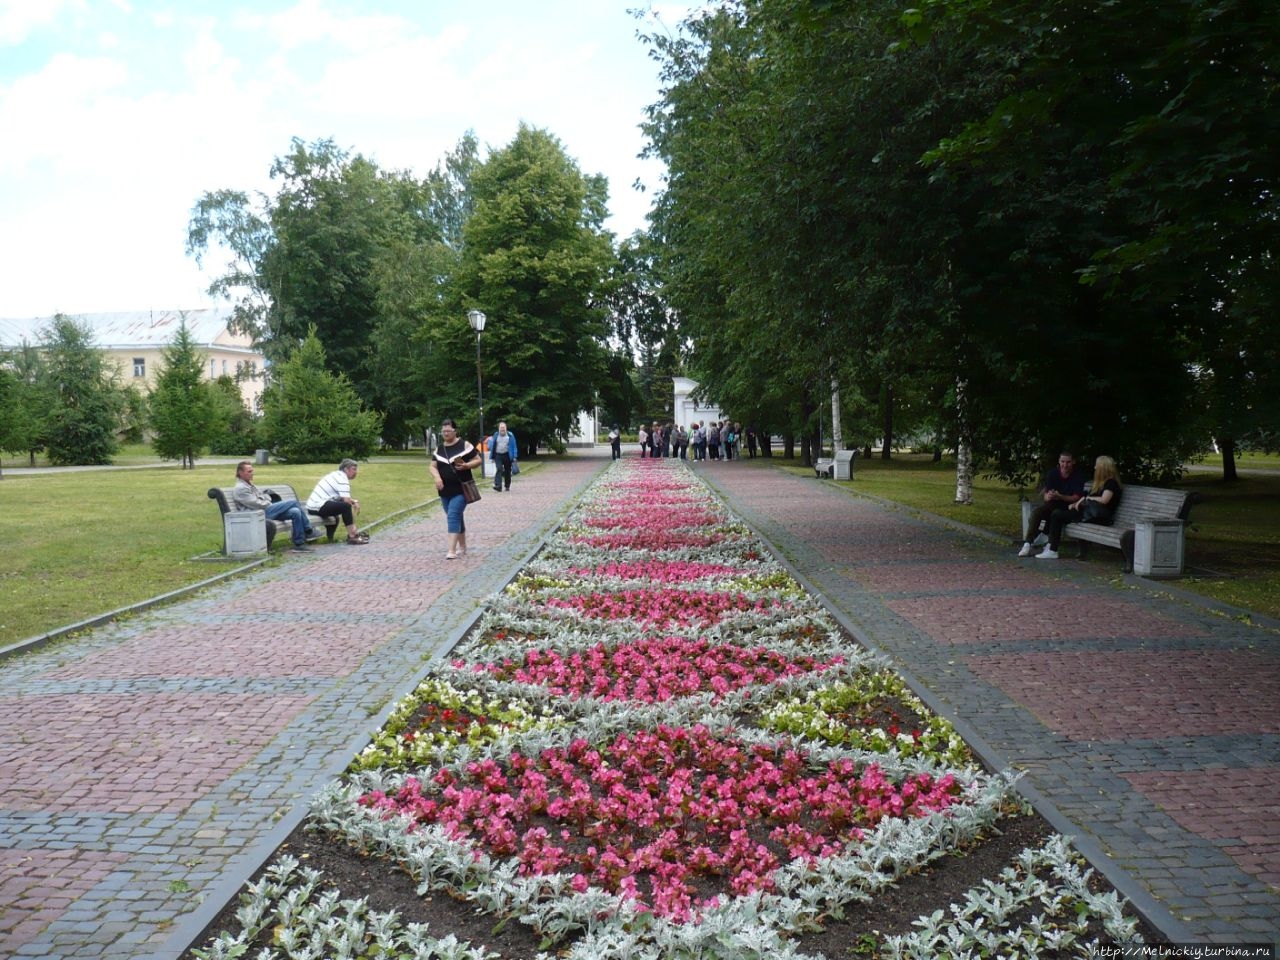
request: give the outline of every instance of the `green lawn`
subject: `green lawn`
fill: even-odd
[[[234,484],[234,464],[198,465],[194,471],[169,468],[75,471],[22,475],[10,471],[8,462],[0,486],[0,506],[6,518],[9,539],[0,555],[0,647],[207,579],[233,566],[230,562],[194,559],[221,551],[222,527],[217,505],[206,497],[207,488]],[[381,457],[362,465],[352,489],[362,502],[362,526],[416,505],[438,503],[421,450],[415,456]],[[261,484],[290,483],[304,500],[319,477],[333,467],[326,465],[272,465],[258,466],[255,480]],[[125,453],[119,463],[158,461]],[[352,549],[335,542],[318,544],[318,549]]]
[[[204,495],[209,486],[229,486],[235,481],[232,464],[198,465],[196,470],[128,469],[23,475],[9,469],[26,463],[6,458],[0,486],[0,507],[8,519],[9,541],[0,553],[0,647],[205,580],[228,568],[229,563],[195,559],[219,552],[223,537],[216,506]],[[1280,469],[1275,476],[1248,476],[1228,485],[1210,473],[1194,473],[1182,484],[1206,497],[1193,511],[1186,552],[1191,574],[1180,585],[1238,606],[1280,618]],[[989,530],[1014,541],[1019,520],[1018,491],[993,480],[977,480],[973,506],[954,505],[954,462],[932,463],[928,456],[897,455],[892,461],[858,461],[851,490],[879,496]],[[363,524],[436,500],[422,452],[382,457],[363,465],[353,487],[364,508]],[[326,465],[289,466],[272,463],[257,469],[261,483],[290,483],[304,499]],[[129,448],[117,459],[120,466],[154,466],[158,461],[143,448]],[[1119,552],[1095,548],[1088,561],[1101,569],[1120,571]],[[776,458],[766,462],[812,476],[810,469]],[[1265,470],[1273,461],[1252,461]],[[320,549],[348,549],[322,543]]]
[[[1227,484],[1217,472],[1192,472],[1177,486],[1200,493],[1204,500],[1192,509],[1185,554],[1189,574],[1177,583],[1186,589],[1275,618],[1280,618],[1280,457],[1253,454],[1239,464],[1242,469],[1276,470],[1275,475],[1249,475]],[[877,456],[855,462],[855,478],[849,489],[918,508],[1007,537],[1013,550],[1020,526],[1019,491],[996,480],[979,478],[975,481],[973,505],[955,504],[955,464],[949,457],[936,465],[928,455],[895,454],[889,462]],[[1092,548],[1088,562],[1102,569],[1120,571],[1122,566],[1120,551]],[[775,461],[802,475],[812,476],[812,470],[798,465],[798,461]],[[1221,468],[1220,458],[1205,465]]]

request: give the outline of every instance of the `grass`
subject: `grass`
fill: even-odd
[[[0,486],[0,506],[8,520],[8,541],[0,557],[0,648],[209,578],[228,568],[230,561],[213,563],[195,558],[222,551],[222,528],[216,505],[205,497],[208,487],[234,484],[233,464],[197,464],[196,469],[134,469],[73,471],[27,475],[11,472],[7,462]],[[362,466],[353,488],[363,507],[359,522],[363,525],[414,506],[437,501],[421,451],[415,456],[381,458]],[[258,467],[257,482],[291,484],[304,500],[329,465],[272,465]],[[155,456],[143,457],[126,452],[117,462],[157,464]],[[347,549],[321,542],[319,549]],[[272,551],[278,558],[286,539]]]
[[[1177,585],[1211,598],[1280,619],[1280,456],[1250,455],[1247,468],[1275,472],[1250,474],[1228,484],[1217,472],[1193,472],[1177,486],[1198,492],[1204,499],[1193,508],[1187,533],[1186,562],[1188,573]],[[976,478],[971,506],[955,504],[955,463],[950,457],[936,464],[929,455],[896,454],[887,462],[877,455],[870,460],[857,459],[851,489],[940,515],[1008,538],[1013,546],[1019,533],[1019,497],[1034,491],[1011,487],[997,480]],[[1120,552],[1096,547],[1089,554],[1089,564],[1119,572],[1122,566]],[[794,461],[781,461],[786,469],[811,477],[813,472]]]
[[[220,552],[223,537],[216,508],[204,495],[208,487],[234,483],[232,464],[199,464],[193,472],[175,468],[68,471],[49,474],[16,474],[10,468],[27,465],[23,458],[5,458],[0,486],[0,507],[8,518],[8,542],[0,557],[0,648],[205,580],[226,567],[194,558]],[[1250,456],[1249,468],[1276,468],[1276,475],[1250,475],[1228,484],[1213,473],[1193,473],[1180,485],[1199,492],[1206,498],[1193,510],[1187,545],[1188,576],[1179,585],[1224,602],[1280,619],[1280,457]],[[992,479],[977,479],[972,506],[955,505],[954,461],[932,462],[930,457],[899,454],[890,461],[858,459],[852,489],[960,521],[1015,540],[1019,520],[1018,491]],[[436,502],[421,451],[380,457],[362,466],[354,487],[364,506],[363,525],[417,505]],[[290,483],[304,498],[327,466],[270,464],[258,470],[262,483]],[[118,466],[158,466],[148,447],[127,447],[117,458]],[[1094,548],[1089,563],[1119,572],[1119,552]],[[772,463],[810,477],[813,473],[796,462],[773,458]]]

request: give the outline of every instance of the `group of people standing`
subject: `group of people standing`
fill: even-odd
[[[749,457],[754,458],[757,454],[757,438],[754,429],[750,428],[744,433],[740,424],[726,420],[706,423],[695,422],[687,428],[682,425],[654,423],[640,426],[637,436],[641,458],[660,458],[673,457],[687,461],[692,446],[692,459],[696,461],[742,458],[741,446],[745,439]],[[619,425],[615,423],[608,435],[614,460],[621,457],[621,435]]]
[[[1029,519],[1026,538],[1017,556],[1051,560],[1058,559],[1061,540],[1066,526],[1077,521],[1110,525],[1124,489],[1114,461],[1110,456],[1098,456],[1095,461],[1092,481],[1086,489],[1087,480],[1083,471],[1078,470],[1074,455],[1066,449],[1060,453],[1057,464],[1045,475],[1040,488],[1041,503],[1033,510]],[[1034,554],[1036,547],[1042,548],[1040,553]]]

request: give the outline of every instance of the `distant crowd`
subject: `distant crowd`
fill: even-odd
[[[744,445],[747,458],[755,458],[758,453],[758,438],[755,430],[750,426],[744,431],[740,423],[725,421],[692,422],[688,427],[674,423],[641,425],[638,432],[639,455],[643,458],[658,458],[673,457],[685,460],[690,459],[690,449],[694,461],[711,460],[730,460],[742,458]],[[621,457],[621,438],[619,426],[615,423],[609,434],[614,459]]]

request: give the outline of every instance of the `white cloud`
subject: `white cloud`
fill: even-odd
[[[267,169],[296,136],[306,142],[327,137],[388,167],[426,175],[470,128],[487,147],[505,146],[521,120],[554,133],[585,173],[610,177],[612,228],[625,235],[641,225],[650,200],[630,190],[637,176],[657,186],[659,165],[640,160],[642,109],[657,96],[656,67],[633,36],[638,24],[623,13],[630,0],[583,7],[568,0],[546,0],[538,6],[512,0],[469,5],[390,0],[374,15],[345,0],[260,0],[256,9],[231,5],[215,15],[148,0],[112,4],[0,1],[0,36],[29,38],[0,63],[0,128],[5,131],[5,150],[0,152],[0,316],[205,305],[208,280],[183,253],[189,210],[203,192],[220,188],[272,191]],[[54,13],[21,21],[7,17],[30,7]]]
[[[0,45],[15,45],[24,41],[33,33],[56,22],[67,3],[63,0],[0,0]]]

